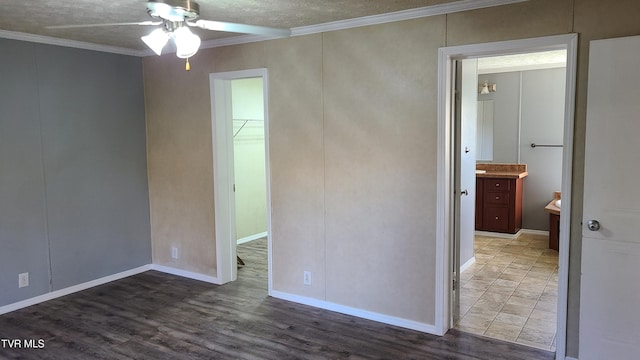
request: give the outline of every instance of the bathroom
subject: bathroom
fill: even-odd
[[[472,94],[464,86],[464,63],[462,67],[462,116],[463,120],[465,103],[476,102],[475,153],[475,161],[468,165],[480,170],[475,176],[477,188],[461,200],[461,224],[470,219],[463,218],[475,215],[476,234],[470,242],[460,237],[460,316],[456,327],[461,330],[549,350],[555,350],[556,324],[558,253],[549,246],[550,214],[545,208],[561,189],[562,177],[564,114],[565,108],[566,53],[562,51],[545,52],[477,59],[477,78],[470,80],[477,91]],[[495,224],[485,228],[482,218],[507,226],[509,230],[495,231]],[[518,206],[519,210],[503,221],[504,212],[507,202],[509,208]],[[496,187],[489,198],[486,193],[489,179],[498,179],[489,185]],[[493,204],[488,214],[482,206],[483,200]],[[465,212],[464,202],[472,199],[473,208]],[[512,192],[501,192],[506,185]],[[499,170],[500,163],[509,166]]]
[[[482,87],[484,83],[495,84],[496,91],[478,95],[478,108],[493,107],[492,127],[482,126],[485,131],[478,131],[478,149],[476,159],[478,163],[509,163],[526,164],[528,175],[524,180],[522,207],[522,229],[544,231],[549,231],[548,213],[544,211],[545,206],[553,199],[554,192],[560,190],[562,177],[562,155],[565,79],[566,68],[562,62],[562,67],[550,67],[559,65],[549,64],[543,67],[530,64],[530,69],[515,71],[513,67],[505,68],[500,72],[489,64],[483,64],[484,59],[479,59],[478,83]],[[482,136],[489,133],[491,128],[491,136]]]

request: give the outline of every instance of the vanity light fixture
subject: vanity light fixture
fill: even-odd
[[[478,90],[480,94],[488,94],[494,92],[496,92],[496,84],[490,84],[486,81],[485,80],[484,84],[479,86]]]

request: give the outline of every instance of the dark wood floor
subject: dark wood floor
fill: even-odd
[[[0,358],[9,359],[343,359],[554,359],[553,353],[463,333],[453,330],[443,338],[267,297],[266,262],[266,240],[259,240],[239,247],[238,252],[247,265],[239,270],[239,280],[223,287],[152,271],[147,272],[0,316],[0,339],[44,340],[44,349],[11,349],[0,342]]]

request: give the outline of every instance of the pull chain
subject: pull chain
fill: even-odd
[[[190,68],[189,58],[186,58],[186,64],[185,69],[186,71],[190,71],[191,67]]]

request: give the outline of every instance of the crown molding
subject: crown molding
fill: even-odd
[[[242,35],[238,36],[234,36],[211,40],[205,41],[201,43],[200,49],[214,48],[219,47],[242,44],[258,42],[275,39],[278,39],[278,37],[259,35]]]
[[[315,25],[292,28],[292,36],[298,36],[353,28],[358,27],[382,24],[386,23],[427,17],[479,9],[499,6],[528,1],[529,0],[463,0],[459,1],[429,6],[376,15],[362,17],[331,22]]]
[[[112,53],[139,57],[144,55],[144,51],[97,44],[72,40],[58,38],[39,35],[8,31],[4,30],[0,30],[0,38],[4,38],[23,41],[30,42],[67,47],[89,50]]]
[[[307,26],[291,28],[292,36],[300,36],[347,29],[359,27],[420,18],[486,8],[525,2],[530,0],[461,0],[459,1],[388,13],[343,20]],[[238,36],[207,41],[202,43],[201,48],[212,48],[232,45],[236,45],[273,39],[273,37],[269,37],[253,35]]]
[[[291,28],[292,36],[300,36],[387,23],[453,13],[525,2],[530,0],[462,0],[453,2],[394,12],[331,22],[314,25]],[[83,49],[113,53],[132,56],[143,57],[156,55],[150,50],[139,50],[109,46],[32,34],[0,30],[0,38],[7,38],[16,40]],[[278,39],[276,37],[257,35],[241,35],[201,42],[201,49],[213,48],[234,45],[258,42],[267,40]]]

